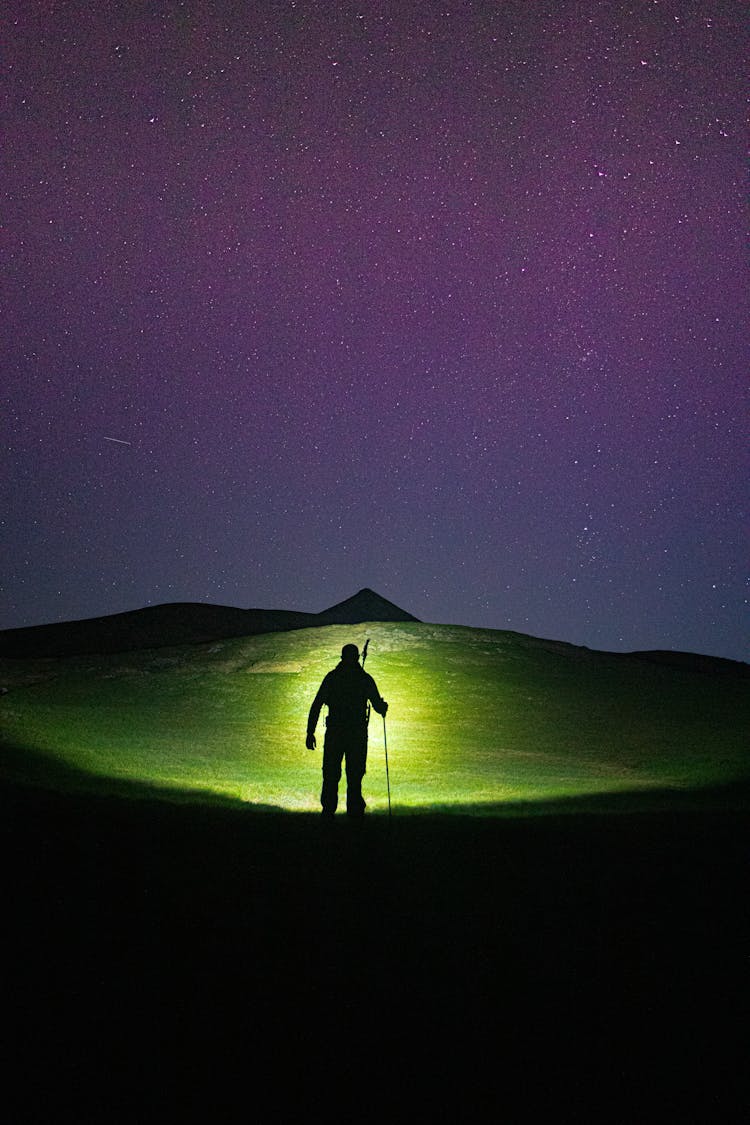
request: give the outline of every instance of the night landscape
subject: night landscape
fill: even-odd
[[[10,1121],[292,1120],[300,1115],[351,1120],[741,1121],[747,1112],[743,1026],[748,1018],[747,852],[750,706],[746,612],[746,264],[742,251],[742,59],[747,36],[735,4],[526,4],[114,3],[12,4],[6,39],[3,392],[2,585],[0,592],[0,795],[4,836],[6,1105]],[[366,722],[330,694],[314,750],[305,727],[316,690],[352,644],[389,706],[369,713],[364,818],[341,799],[335,816],[321,817],[321,761],[329,767],[336,724]]]

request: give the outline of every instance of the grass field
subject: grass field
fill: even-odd
[[[744,1073],[747,960],[747,680],[740,672],[704,674],[505,633],[433,625],[375,623],[270,634],[206,645],[92,657],[2,662],[1,868],[5,901],[5,1101],[14,1122],[60,1121],[64,1107],[86,1121],[291,1120],[312,1115],[356,1121],[683,1121],[734,1120]],[[305,720],[312,695],[344,644],[370,635],[369,667],[387,700],[394,818],[387,819],[380,721],[373,722],[366,794],[373,817],[328,825],[316,815],[320,756],[304,750]]]
[[[374,623],[274,633],[198,646],[41,661],[2,661],[0,680],[9,690],[0,703],[1,738],[18,751],[4,767],[17,777],[55,777],[59,787],[115,790],[127,782],[171,791],[175,799],[230,800],[296,811],[316,809],[320,756],[303,748],[307,711],[323,674],[336,663],[342,643],[371,638],[368,667],[390,705],[387,728],[393,804],[396,809],[468,808],[497,814],[515,804],[667,789],[689,790],[748,779],[748,681],[671,668],[505,632],[422,624]],[[372,812],[387,807],[382,720],[373,714],[365,792]]]

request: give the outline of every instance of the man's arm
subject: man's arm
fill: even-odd
[[[320,686],[311,706],[308,717],[307,726],[306,745],[307,749],[314,750],[316,746],[315,732],[321,709],[323,705],[326,701],[328,676],[326,676]]]
[[[368,680],[368,699],[375,711],[384,717],[388,709],[388,703],[381,697],[375,682],[373,678],[367,674]]]

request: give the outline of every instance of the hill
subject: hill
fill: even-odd
[[[722,671],[596,652],[515,633],[405,622],[324,625],[134,652],[0,661],[0,794],[6,898],[8,1069],[24,1121],[57,1120],[66,1097],[92,1121],[194,1118],[201,1081],[209,1120],[251,1112],[273,1121],[327,1106],[332,1043],[356,1060],[381,1060],[382,1086],[365,1067],[344,1065],[335,1092],[348,1117],[422,1121],[426,1105],[452,1120],[537,1120],[529,1101],[539,1092],[545,1120],[665,1120],[681,1105],[684,1118],[741,1120],[729,1103],[745,1072],[742,1042],[748,929],[745,902],[750,706],[743,666]],[[365,792],[371,814],[362,822],[322,823],[316,812],[321,756],[304,750],[304,726],[311,697],[344,643],[370,636],[368,666],[391,705],[387,720],[394,816],[387,818],[382,727],[373,722]],[[661,1085],[668,1112],[653,1112]]]
[[[625,796],[642,802],[659,790],[687,792],[748,779],[750,708],[744,664],[733,674],[712,674],[703,668],[677,667],[504,632],[407,621],[315,626],[167,648],[41,660],[0,660],[0,739],[16,752],[4,755],[4,774],[72,788],[161,792],[177,799],[225,800],[289,810],[315,810],[320,760],[303,749],[307,712],[322,677],[336,662],[343,642],[371,640],[368,667],[389,703],[388,728],[394,803],[403,810],[458,808],[497,813],[525,804]],[[366,796],[373,810],[385,808],[382,726],[373,718]]]
[[[333,624],[349,624],[364,621],[418,621],[413,616],[368,588],[364,588],[353,596],[319,613],[311,613],[289,610],[245,609],[199,603],[169,603],[107,616],[0,631],[0,657],[23,659],[94,654],[105,654],[190,644],[200,644],[215,640]]]
[[[368,588],[364,588],[355,595],[333,606],[317,615],[314,624],[319,625],[350,624],[375,621],[382,622],[418,622],[419,619]]]

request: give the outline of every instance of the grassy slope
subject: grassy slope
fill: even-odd
[[[394,806],[471,806],[496,811],[502,803],[650,789],[717,785],[747,778],[748,695],[745,680],[660,666],[505,632],[423,624],[373,623],[359,626],[334,626],[228,640],[208,645],[49,661],[0,662],[0,681],[11,689],[0,703],[2,741],[23,751],[5,759],[5,775],[49,777],[55,763],[57,787],[112,786],[113,780],[143,783],[185,793],[221,796],[294,810],[316,808],[320,757],[303,748],[307,710],[321,678],[335,662],[342,643],[372,638],[368,666],[389,702],[388,736]],[[381,720],[373,715],[367,797],[371,809],[384,809],[386,801]]]
[[[703,804],[616,816],[402,816],[325,824],[315,815],[247,815],[231,794],[288,808],[314,807],[319,757],[305,751],[302,739],[309,700],[343,641],[372,638],[370,665],[390,703],[389,747],[396,804],[486,801],[605,791],[616,787],[709,784],[743,777],[747,695],[743,680],[661,667],[509,634],[438,626],[374,624],[262,636],[207,646],[89,658],[0,664],[3,765],[0,781],[6,961],[6,1103],[25,1106],[14,1121],[57,1121],[68,1099],[79,1120],[151,1121],[204,1120],[295,1120],[323,1110],[327,1120],[639,1121],[745,1119],[732,1112],[732,1098],[745,1073],[744,1041],[736,1030],[746,1015],[746,811]],[[140,796],[148,779],[179,793],[230,794],[227,807],[112,798],[105,793],[60,797],[53,789],[92,787]],[[379,725],[373,728],[368,798],[381,811],[385,802]],[[40,788],[1,783],[15,776],[36,779]]]

